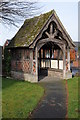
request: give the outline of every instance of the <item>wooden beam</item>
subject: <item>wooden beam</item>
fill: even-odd
[[[50,49],[50,60],[52,56],[52,46]],[[50,69],[51,67],[51,59],[50,61]]]
[[[35,50],[35,54],[36,66],[36,75],[38,78],[38,55],[37,46]]]
[[[63,49],[63,45],[66,43],[64,41],[57,39],[47,38],[45,39],[41,39],[37,44],[38,52],[40,48],[48,42],[52,42],[56,44],[62,49]]]
[[[59,62],[60,50],[58,50],[58,70],[59,68]]]
[[[42,39],[38,42],[38,46],[40,43],[46,43],[51,41],[57,44],[58,42],[58,44],[62,44],[62,45],[67,43],[63,40],[64,41],[54,38],[45,38],[47,39]]]
[[[46,30],[45,34],[50,38],[50,35]]]
[[[67,57],[68,67],[69,72],[70,70],[70,50],[68,46],[67,51]]]
[[[50,33],[52,36],[53,32],[53,24],[51,22],[50,29]]]
[[[33,52],[34,51],[30,50],[30,64],[31,72],[33,75]]]
[[[39,59],[40,65],[40,69],[41,67],[41,50],[40,48],[39,55],[40,61]]]
[[[57,29],[52,36],[53,38],[57,36],[58,32]]]

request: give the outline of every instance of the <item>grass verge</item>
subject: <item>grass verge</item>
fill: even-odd
[[[78,105],[79,100],[78,98],[80,98],[80,97],[78,93],[78,82],[80,78],[76,77],[73,78],[68,80],[67,79],[68,89],[68,94],[69,92],[68,101],[68,118],[78,118],[79,116],[78,117],[79,113],[79,108],[78,110],[79,104]]]
[[[2,117],[5,118],[27,118],[34,108],[35,108],[38,103],[40,99],[43,95],[44,93],[44,89],[40,86],[37,84],[31,83],[23,81],[19,81],[5,78],[3,78],[2,81]]]

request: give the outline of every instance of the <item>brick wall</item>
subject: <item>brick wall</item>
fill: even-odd
[[[18,67],[16,65],[16,61],[15,60],[11,60],[11,69],[12,71],[16,71],[16,67]]]
[[[30,67],[30,60],[24,60],[23,63],[23,67],[22,71],[25,73],[30,73],[31,72]]]
[[[23,49],[25,50],[21,49],[16,49],[18,50],[13,50],[12,53],[12,57],[11,66],[11,70],[14,71],[22,72],[27,73],[31,73],[31,69],[30,58],[30,50]]]
[[[76,53],[75,49],[71,49],[70,52],[70,60],[72,61],[76,59]]]
[[[79,67],[80,63],[78,60],[77,61],[73,61],[73,67]]]

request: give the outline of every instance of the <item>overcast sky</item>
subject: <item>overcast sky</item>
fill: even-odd
[[[73,41],[78,41],[78,4],[77,0],[72,0],[75,2],[52,2],[52,0],[47,0],[47,2],[42,2],[38,3],[38,6],[43,6],[42,10],[41,8],[42,13],[48,12],[49,11],[53,9],[55,10],[57,14],[64,26],[71,37]],[[18,28],[16,28],[12,26],[9,27],[2,24],[0,24],[0,45],[3,45],[5,43],[6,39],[11,39],[13,36],[14,38],[14,36],[19,29],[23,23],[20,23],[20,27]]]

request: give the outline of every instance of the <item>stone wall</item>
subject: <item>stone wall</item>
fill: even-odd
[[[38,76],[31,74],[26,73],[22,72],[24,73],[20,72],[12,71],[11,72],[12,77],[16,79],[28,81],[34,83],[34,82],[38,82]]]
[[[65,76],[65,78],[63,78],[63,70],[53,69],[48,69],[48,76],[51,76],[56,78],[57,77],[61,79],[68,79],[72,78],[72,74],[71,71],[66,71]]]
[[[60,77],[58,78],[63,79],[63,70],[53,69],[48,69],[48,76],[56,77]]]

